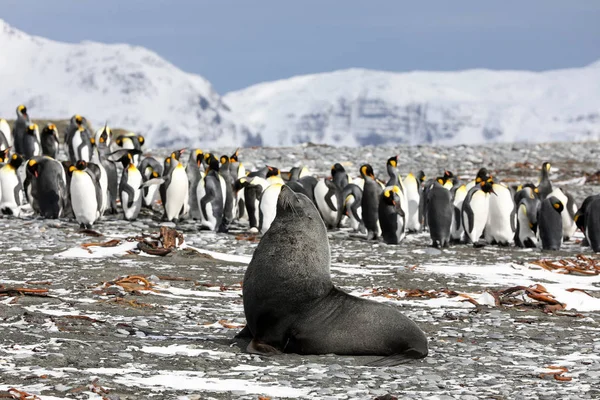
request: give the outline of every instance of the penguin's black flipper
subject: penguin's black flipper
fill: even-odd
[[[467,204],[463,203],[463,207],[462,212],[467,214],[468,226],[469,227],[465,226],[465,222],[464,217],[462,221],[463,227],[468,233],[472,232],[474,225],[474,214],[472,209],[468,203]],[[479,238],[473,238],[476,240]]]
[[[126,184],[123,184],[121,188],[121,192],[125,192],[128,196],[128,202],[127,207],[129,208],[133,206],[134,200],[134,190],[130,185]]]
[[[159,185],[165,182],[166,180],[165,178],[161,177],[157,178],[153,178],[148,180],[144,182],[140,185],[140,189],[142,188],[146,188],[153,185]]]
[[[574,220],[575,214],[574,208],[575,204],[575,200],[571,194],[565,190],[563,188],[563,192],[567,198],[567,205],[566,203],[567,210],[572,219]]]
[[[214,197],[213,193],[211,191],[207,191],[205,195],[206,196],[203,196],[200,202],[200,210],[202,213],[205,220],[208,220],[208,216],[206,212],[206,205],[211,202]]]
[[[137,155],[142,154],[142,151],[138,149],[119,149],[109,154],[108,153],[107,159],[110,161],[117,162],[121,161],[121,159],[129,154],[133,155]]]
[[[338,199],[340,196],[336,192],[335,188],[333,188],[328,185],[327,185],[329,189],[327,193],[324,198],[327,205],[331,210],[337,212],[338,210],[337,206],[333,204],[332,199],[333,195],[337,195]]]

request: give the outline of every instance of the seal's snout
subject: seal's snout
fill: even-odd
[[[297,200],[297,196],[295,192],[288,186],[287,185],[283,185],[278,198],[278,206],[284,208],[282,209],[286,209],[289,207],[293,207],[293,203]]]

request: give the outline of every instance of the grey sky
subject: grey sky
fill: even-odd
[[[540,70],[582,66],[600,59],[600,1],[591,0],[569,1],[547,0],[525,1],[460,1],[456,0],[396,1],[259,0],[255,1],[211,0],[102,0],[0,0],[0,17],[21,30],[60,41],[77,42],[83,40],[132,43],[151,49],[184,70],[200,74],[209,79],[220,94],[259,82],[285,78],[295,75],[358,67],[395,71],[422,70],[451,70],[471,68],[516,69]]]

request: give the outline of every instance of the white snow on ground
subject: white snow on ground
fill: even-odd
[[[147,346],[140,349],[142,352],[160,355],[166,355],[164,356],[173,355],[200,356],[204,355],[211,356],[221,356],[228,357],[231,355],[228,353],[199,348],[194,347],[186,345],[171,345],[169,346]]]

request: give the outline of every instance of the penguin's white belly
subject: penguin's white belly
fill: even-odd
[[[201,226],[206,228],[210,230],[216,230],[217,219],[213,216],[213,208],[211,202],[206,203],[204,210],[202,209],[201,204],[201,200],[206,196],[205,181],[204,176],[200,181],[197,186],[196,195],[197,195],[198,207],[200,211],[200,218]]]
[[[34,150],[33,155],[36,156],[40,156],[42,153],[40,144],[39,140],[34,142]]]
[[[189,188],[188,179],[184,169],[182,168],[176,168],[172,173],[170,183],[166,191],[166,199],[165,210],[168,220],[170,221],[178,217],[184,206],[188,200]]]
[[[456,211],[455,213],[453,209],[452,221],[451,226],[451,238],[455,240],[461,240],[462,235],[464,231],[463,227],[462,222],[459,217],[457,221]],[[453,207],[459,210],[462,210],[462,206],[467,193],[464,191],[456,191],[455,198],[453,202]]]
[[[517,212],[517,218],[519,223],[519,227],[518,236],[520,241],[524,244],[529,237],[532,242],[536,247],[538,244],[538,239],[536,233],[533,232],[529,225],[530,222],[527,216],[522,209],[523,206],[520,206]]]
[[[98,204],[96,198],[96,189],[91,177],[88,173],[81,171],[74,171],[71,181],[70,190],[72,208],[77,222],[85,224],[92,224],[96,221]]]
[[[487,223],[489,212],[489,195],[480,190],[479,189],[471,198],[470,206],[473,212],[473,225],[472,230],[466,232],[473,243],[477,242],[480,238]],[[462,216],[465,221],[469,222],[469,218],[465,212]],[[468,228],[470,224],[463,225]]]
[[[406,196],[408,211],[407,217],[406,228],[411,231],[419,231],[421,227],[419,219],[419,214],[420,194],[417,181],[413,176],[409,174],[404,180],[403,184],[405,188],[405,192]]]
[[[106,170],[99,161],[97,164],[100,170],[100,177],[99,181],[101,193],[101,200],[102,204],[100,210],[100,215],[103,215],[105,210],[109,207],[108,184],[108,179]]]
[[[268,187],[263,193],[260,202],[260,212],[262,215],[262,224],[260,224],[260,230],[262,234],[266,233],[273,221],[276,215],[277,203],[278,198],[282,187],[282,185],[276,184]]]
[[[152,185],[148,187],[147,193],[144,197],[144,203],[149,206],[151,206],[156,196],[156,195],[159,185]]]
[[[4,209],[11,210],[7,213],[15,216],[20,216],[20,207],[17,203],[17,199],[15,197],[15,187],[20,184],[16,171],[7,165],[0,169],[0,188],[1,192],[0,199],[0,210],[5,213]],[[17,195],[22,197],[22,190]],[[22,203],[22,199],[20,198],[18,203]]]
[[[553,196],[557,198],[562,202],[564,207],[561,213],[562,224],[563,228],[563,239],[571,238],[575,232],[578,229],[574,220],[571,216],[568,209],[568,199],[564,192],[558,188],[552,191],[546,198]],[[573,216],[577,211],[577,206],[573,203]]]
[[[346,200],[346,206],[345,204],[348,219],[351,228],[355,231],[359,231],[360,226],[360,222],[355,216],[351,209],[354,204],[356,200],[354,196],[349,196]],[[357,210],[358,217],[362,218],[362,209],[360,205]]]
[[[89,153],[89,146],[83,146],[80,153],[79,147],[83,144],[83,139],[80,131],[76,131],[72,138],[72,142],[73,152],[78,160],[74,161],[83,160],[89,163],[91,155]]]
[[[488,217],[485,229],[485,240],[489,243],[495,242],[500,243],[510,243],[514,236],[513,225],[516,221],[511,221],[514,204],[511,193],[507,188],[498,189],[499,185],[494,185],[494,190],[497,195],[489,195],[489,210]]]
[[[225,206],[227,198],[227,191],[225,179],[220,175],[219,176],[220,186],[222,194],[223,204],[223,208],[225,211]]]
[[[336,209],[335,211],[330,208],[325,199],[329,191],[329,189],[323,179],[322,179],[317,182],[314,191],[314,195],[317,206],[326,225],[333,226],[335,225],[337,221],[338,212]],[[331,198],[331,202],[334,207],[337,206],[337,197],[334,193]]]
[[[0,123],[0,130],[4,135],[7,141],[8,147],[13,147],[13,139],[10,126],[9,125],[7,121],[1,118]]]
[[[397,236],[399,241],[403,240],[406,234],[405,233],[405,218],[400,215],[396,215],[397,221],[396,237]]]

